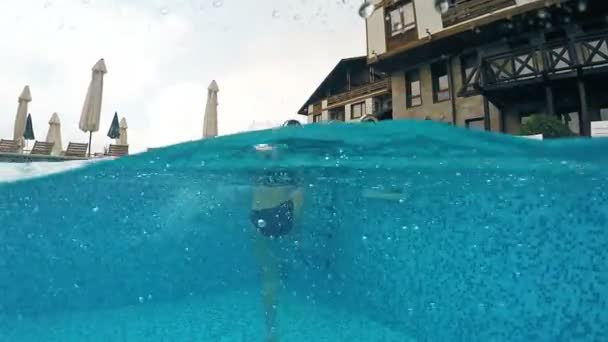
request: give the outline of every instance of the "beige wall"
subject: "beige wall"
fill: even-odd
[[[418,31],[419,38],[427,37],[427,30],[433,34],[442,30],[443,26],[442,16],[440,12],[436,10],[435,6],[434,1],[426,0],[414,0],[414,4],[416,17],[416,23]]]
[[[345,122],[352,121],[351,116],[351,104],[348,104],[344,106],[345,110]]]
[[[313,116],[312,114],[314,110],[314,106],[312,104],[308,106],[308,111],[309,115],[307,115],[307,121],[308,123],[312,123],[313,121]]]
[[[330,119],[329,116],[329,111],[325,108],[327,108],[328,101],[326,100],[322,100],[321,105],[322,103],[322,110],[323,108],[321,119],[323,121],[327,121]]]
[[[426,64],[419,67],[422,93],[422,106],[411,108],[406,108],[406,86],[405,71],[396,72],[391,74],[393,108],[393,116],[395,119],[404,118],[410,118],[423,119],[428,116],[432,120],[452,123],[452,106],[451,101],[446,101],[433,103],[432,77],[430,64]],[[456,124],[459,126],[465,126],[465,120],[479,117],[483,117],[483,99],[480,95],[470,97],[456,97]],[[454,58],[451,60],[454,77],[453,81],[456,93],[462,88],[462,78],[459,58]],[[490,104],[490,118],[492,131],[500,131],[499,113],[498,109]]]
[[[368,115],[373,113],[373,98],[370,97],[365,100],[365,115]]]
[[[376,10],[371,16],[366,19],[367,48],[367,52],[368,58],[372,58],[374,53],[378,55],[385,53],[387,51],[385,35],[385,29],[384,8],[382,7]],[[379,3],[381,0],[374,0],[374,3]]]

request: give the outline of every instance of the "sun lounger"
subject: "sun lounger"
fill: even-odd
[[[593,121],[595,122],[591,122],[591,137],[594,138],[604,137],[604,138],[608,137],[608,121]]]
[[[87,154],[88,144],[84,143],[76,143],[70,142],[64,154],[65,157],[72,158],[80,158],[85,159],[87,158]]]
[[[19,147],[16,141],[12,140],[1,139],[0,142],[0,152],[9,153],[18,153],[19,151]]]
[[[55,143],[54,142],[50,143],[48,142],[36,141],[30,153],[32,155],[42,155],[46,156],[51,155],[51,153]]]
[[[129,154],[129,145],[110,145],[108,151],[106,155],[108,156],[115,157],[121,157]]]

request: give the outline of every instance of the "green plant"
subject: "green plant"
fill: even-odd
[[[557,116],[543,114],[533,114],[527,122],[522,125],[521,130],[521,135],[531,135],[542,134],[546,138],[550,138],[569,137],[575,135],[566,124],[562,123]]]

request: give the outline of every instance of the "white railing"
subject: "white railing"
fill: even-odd
[[[595,121],[591,122],[591,137],[595,138],[604,137],[604,138],[608,138],[608,121]]]

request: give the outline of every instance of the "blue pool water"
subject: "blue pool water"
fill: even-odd
[[[297,172],[306,195],[300,235],[273,242],[283,261],[284,271],[280,289],[277,330],[282,341],[608,341],[608,140],[575,139],[543,142],[459,129],[440,124],[402,121],[359,125],[337,124],[264,131],[188,143],[36,179],[0,183],[0,341],[264,341],[264,312],[260,297],[260,269],[253,254],[251,239],[254,228],[249,218],[253,177],[264,169],[287,168]],[[266,159],[253,149],[254,144],[273,144],[280,159]]]

